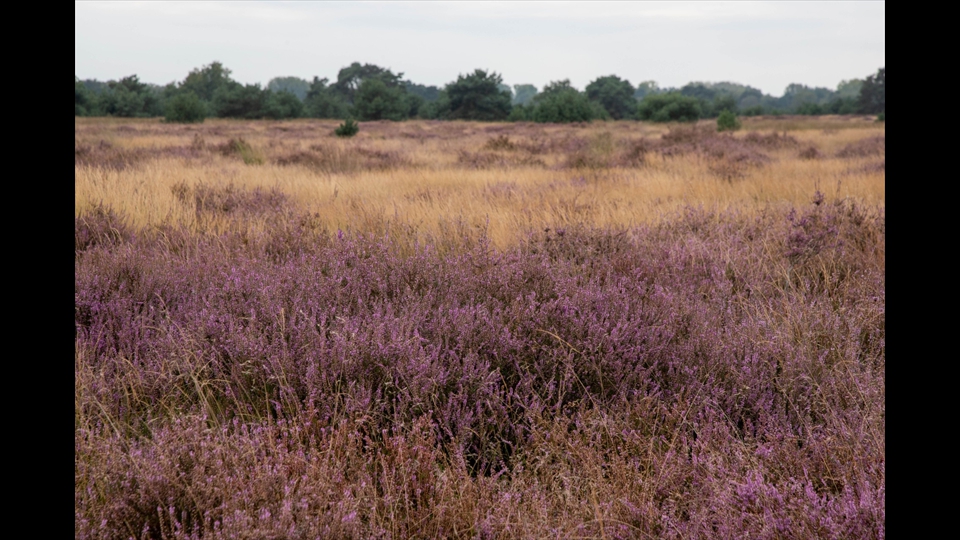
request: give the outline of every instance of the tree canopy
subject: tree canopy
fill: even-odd
[[[360,120],[392,120],[397,121],[405,119],[408,115],[409,107],[407,103],[405,90],[400,86],[389,86],[381,79],[377,77],[371,77],[362,81],[355,93],[353,108],[355,116]]]
[[[860,90],[859,103],[860,108],[863,112],[873,114],[885,112],[885,67],[881,67],[876,74],[871,75],[866,78],[863,83]]]
[[[510,112],[511,106],[511,95],[501,89],[502,77],[496,73],[477,69],[471,74],[458,76],[457,80],[447,85],[445,91],[449,100],[450,111],[448,116],[452,119],[459,119],[493,121],[506,119]]]
[[[635,90],[629,81],[621,79],[615,75],[599,77],[586,86],[586,94],[589,99],[600,104],[613,119],[617,120],[635,117],[637,102],[633,95]]]
[[[275,77],[268,82],[266,88],[274,92],[286,91],[296,96],[300,101],[304,101],[311,84],[307,81],[298,77],[289,76],[287,77]]]
[[[794,83],[787,86],[780,97],[764,94],[759,89],[733,82],[691,82],[680,88],[663,88],[650,79],[633,87],[630,82],[615,75],[601,76],[590,82],[582,92],[571,86],[569,80],[553,81],[540,91],[532,84],[505,85],[500,74],[480,69],[459,77],[441,88],[415,83],[385,67],[355,62],[339,70],[336,82],[314,76],[312,82],[293,76],[273,77],[264,88],[257,84],[242,84],[230,78],[233,72],[217,60],[189,72],[183,80],[163,86],[142,82],[136,74],[110,81],[75,78],[75,116],[92,116],[196,118],[211,116],[249,119],[310,117],[403,120],[407,118],[573,122],[603,119],[690,120],[696,112],[697,118],[715,118],[724,110],[745,116],[764,114],[877,114],[885,112],[885,67],[865,78],[843,80],[833,89]]]
[[[514,96],[512,102],[513,105],[528,105],[538,93],[536,86],[529,84],[516,84],[513,86],[514,92]]]
[[[532,107],[525,115],[528,120],[551,123],[588,122],[597,119],[608,119],[609,115],[601,105],[590,100],[585,93],[579,91],[571,85],[569,79],[554,81],[545,86],[542,92],[536,95],[532,101]]]
[[[305,112],[307,116],[316,118],[345,119],[349,115],[348,110],[348,106],[344,99],[329,86],[327,78],[322,78],[314,77],[304,100]]]
[[[331,85],[331,89],[342,97],[348,104],[353,104],[355,96],[364,80],[374,78],[380,80],[386,87],[403,87],[402,73],[395,74],[388,69],[372,64],[361,64],[355,61],[349,66],[341,69],[338,74],[337,82]]]
[[[684,122],[695,121],[701,117],[701,110],[698,98],[677,93],[658,94],[647,96],[640,104],[638,108],[638,115],[641,120],[647,120],[657,122],[679,121]]]

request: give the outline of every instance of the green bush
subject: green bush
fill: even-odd
[[[353,114],[361,120],[368,121],[385,120],[400,121],[406,119],[410,108],[405,90],[400,86],[393,86],[389,85],[379,78],[366,78],[360,84],[354,95]]]
[[[825,113],[824,109],[817,103],[806,102],[801,104],[796,108],[795,113],[801,115],[808,115],[812,116],[817,115],[821,115]]]
[[[532,121],[532,116],[533,106],[526,106],[522,104],[513,105],[513,106],[506,120],[513,122],[524,121]]]
[[[738,129],[741,127],[741,123],[736,114],[725,108],[719,115],[717,121],[717,131],[733,131]]]
[[[649,95],[638,105],[638,115],[640,119],[657,122],[667,122],[671,121],[690,122],[698,120],[701,115],[701,108],[698,98],[685,96],[678,93],[659,94]]]
[[[885,122],[885,110],[884,112],[880,112],[877,116],[876,122]]]
[[[547,85],[542,92],[536,95],[532,100],[533,106],[526,106],[524,113],[527,119],[542,123],[558,123],[589,122],[596,119],[607,120],[611,117],[600,103],[591,101],[584,92],[580,92],[570,85],[569,80],[554,81]]]
[[[335,135],[339,137],[349,138],[357,134],[359,130],[359,126],[355,121],[351,119],[347,119],[334,131]]]
[[[265,107],[267,103],[268,94],[257,84],[244,85],[236,82],[231,82],[220,87],[214,92],[213,107],[218,117],[225,118],[259,119],[265,117]]]
[[[206,107],[195,93],[191,92],[184,92],[175,96],[168,101],[165,112],[165,121],[175,123],[202,123],[206,116]]]
[[[591,101],[599,103],[613,120],[626,119],[632,119],[636,116],[637,102],[634,96],[635,88],[627,81],[613,75],[598,78],[586,86],[586,95]]]
[[[298,118],[303,116],[304,109],[304,105],[296,95],[286,90],[274,91],[268,90],[264,92],[267,94],[266,103],[262,112],[265,117],[276,120],[290,118]]]

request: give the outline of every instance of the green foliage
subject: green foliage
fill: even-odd
[[[701,82],[691,82],[680,89],[680,94],[684,96],[696,98],[700,101],[710,103],[718,94],[718,92],[710,86]]]
[[[613,75],[598,78],[586,86],[586,95],[591,101],[599,103],[612,118],[616,120],[635,117],[637,104],[634,94],[635,90],[629,82]]]
[[[130,117],[136,117],[143,108],[144,101],[142,96],[121,86],[104,92],[99,97],[100,108],[106,116]]]
[[[287,90],[283,90],[276,92],[266,90],[267,97],[265,106],[263,110],[263,116],[268,118],[275,119],[298,118],[303,116],[304,109],[304,105],[300,99],[295,95]]]
[[[441,90],[438,95],[437,99],[433,101],[429,101],[421,105],[418,113],[421,118],[428,119],[443,119],[448,117],[450,113],[450,100],[445,90]]]
[[[206,107],[196,94],[192,92],[181,92],[167,101],[165,115],[165,121],[175,123],[202,123],[207,115]]]
[[[877,116],[876,122],[885,122],[885,112],[880,112]]]
[[[765,97],[761,91],[755,88],[747,87],[737,98],[738,109],[745,112],[748,109],[754,109],[759,108],[762,112],[762,104]]]
[[[406,116],[411,118],[420,116],[420,109],[427,102],[419,95],[406,92],[404,96],[407,109]]]
[[[741,123],[736,114],[729,110],[723,110],[719,115],[717,121],[717,131],[734,131],[740,129]]]
[[[388,69],[371,64],[362,64],[355,62],[339,71],[337,82],[330,86],[331,90],[338,95],[348,104],[354,104],[357,92],[364,81],[368,79],[378,79],[386,86],[392,88],[403,88],[404,84],[402,80],[403,73],[395,74]]]
[[[856,97],[838,97],[823,107],[824,112],[830,114],[856,114],[858,111],[858,103]]]
[[[764,114],[764,110],[763,106],[759,105],[754,106],[745,108],[741,113],[744,116],[759,116]]]
[[[96,97],[79,78],[75,77],[75,116],[92,116],[96,109]]]
[[[179,90],[192,92],[205,102],[213,102],[215,93],[220,89],[231,84],[237,84],[230,78],[231,70],[224,68],[220,62],[215,61],[208,65],[191,71],[179,86]]]
[[[820,87],[816,87],[812,88],[805,85],[793,83],[786,87],[783,97],[778,100],[778,107],[800,114],[810,114],[810,112],[800,112],[801,110],[806,111],[817,111],[812,105],[817,105],[821,106],[825,105],[835,97],[834,92],[828,88]],[[812,114],[822,114],[819,111]]]
[[[638,106],[638,115],[640,119],[657,122],[667,122],[671,121],[690,122],[698,120],[701,116],[701,108],[698,98],[683,95],[677,92],[647,96]]]
[[[735,83],[727,82],[714,83],[692,82],[681,88],[680,94],[697,99],[700,109],[700,118],[711,118],[716,117],[725,109],[736,113],[740,108],[740,99],[745,100],[745,106],[754,106],[760,103],[762,94],[759,90]]]
[[[661,93],[661,90],[656,82],[651,80],[652,81],[644,81],[637,86],[634,92],[634,97],[639,100],[643,100],[646,96]]]
[[[875,114],[885,111],[885,68],[881,67],[876,74],[868,76],[861,86],[859,100],[860,112],[867,114]]]
[[[532,106],[526,106],[522,104],[517,104],[512,107],[510,113],[507,118],[507,120],[512,122],[523,121],[533,121],[532,114],[534,107]]]
[[[259,84],[245,85],[233,81],[217,89],[213,97],[213,108],[219,118],[237,118],[250,119],[263,118],[265,114],[265,107],[267,103],[267,93],[261,89]]]
[[[292,76],[286,77],[275,77],[268,82],[266,89],[276,93],[284,91],[288,92],[296,96],[301,102],[305,100],[307,93],[311,86],[309,82],[301,78]]]
[[[738,112],[738,107],[736,99],[731,94],[718,94],[713,100],[711,107],[712,110],[710,116],[719,115],[725,110],[730,111],[734,113]]]
[[[96,106],[90,108],[95,109],[101,114],[122,117],[145,117],[160,116],[162,112],[161,95],[159,88],[140,82],[136,75],[132,75],[117,81],[108,81],[96,99]]]
[[[357,123],[352,119],[348,118],[337,128],[336,128],[334,132],[336,136],[344,138],[348,138],[356,135],[359,131],[359,127]]]
[[[404,81],[403,84],[407,93],[417,96],[423,99],[423,101],[428,102],[436,101],[439,97],[441,90],[435,86],[427,86],[413,83],[409,81]]]
[[[94,79],[85,79],[80,81],[84,86],[88,90],[96,97],[108,88],[108,83]]]
[[[509,114],[511,106],[511,95],[499,88],[502,83],[502,77],[497,73],[476,69],[473,73],[465,76],[460,74],[456,81],[446,85],[445,91],[449,101],[450,110],[448,117],[452,119],[459,119],[488,121],[505,120]]]
[[[604,108],[597,102],[591,101],[586,94],[571,86],[569,80],[553,81],[544,87],[543,91],[535,96],[532,101],[533,106],[525,108],[524,112],[528,120],[545,123],[556,123],[587,122],[597,119],[607,120],[611,117]]]
[[[528,105],[538,93],[536,86],[529,84],[518,84],[513,86],[514,92],[514,96],[512,100],[512,105]]]
[[[824,109],[819,104],[807,102],[801,104],[796,108],[795,113],[801,115],[819,115],[824,114]]]
[[[405,119],[408,115],[410,105],[407,100],[407,95],[401,86],[389,86],[379,78],[366,78],[360,85],[355,94],[353,109],[354,115],[361,120],[390,120],[399,121]]]
[[[306,115],[315,118],[344,119],[348,117],[349,113],[347,104],[340,95],[333,91],[331,87],[327,86],[328,79],[322,78],[314,77],[304,101]]]
[[[510,85],[504,84],[502,83],[497,85],[497,87],[501,92],[505,92],[506,93],[510,96],[511,100],[511,104],[512,104],[513,98],[513,91]]]
[[[860,94],[860,91],[864,81],[861,79],[852,79],[850,80],[843,80],[839,83],[836,91],[836,95],[841,98],[858,98]]]

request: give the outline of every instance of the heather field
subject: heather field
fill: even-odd
[[[679,126],[626,121],[572,125],[419,121],[361,123],[357,137],[338,139],[333,121],[210,121],[197,125],[167,125],[156,120],[76,118],[75,132],[75,537],[100,539],[187,538],[311,539],[316,538],[670,538],[885,538],[885,128],[870,117],[748,117],[737,133],[716,133],[716,122]]]

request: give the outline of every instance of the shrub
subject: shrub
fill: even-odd
[[[265,108],[267,104],[268,93],[261,89],[259,84],[244,85],[234,82],[220,87],[214,92],[213,105],[217,116],[223,118],[237,118],[256,119],[265,117]]]
[[[796,108],[796,114],[812,116],[824,114],[825,113],[824,109],[820,105],[816,103],[807,102],[803,103]]]
[[[339,137],[349,138],[357,134],[359,130],[359,126],[355,121],[351,119],[347,119],[334,131],[335,135]]]
[[[600,77],[588,84],[585,90],[588,98],[592,101],[599,103],[613,119],[618,120],[627,118],[631,119],[635,117],[637,106],[637,102],[633,95],[635,90],[629,81],[621,79],[613,74],[609,76]]]
[[[368,78],[363,80],[356,92],[353,105],[353,112],[359,119],[367,121],[374,120],[385,120],[400,121],[405,119],[408,115],[410,105],[407,100],[407,94],[402,87],[389,85],[378,78]]]
[[[267,90],[267,95],[266,104],[263,110],[264,116],[275,120],[289,118],[298,118],[303,116],[304,110],[304,106],[300,99],[293,93],[285,90],[275,92]]]
[[[570,85],[569,80],[563,80],[549,83],[541,93],[533,98],[534,108],[528,112],[528,118],[536,122],[547,123],[558,123],[589,122],[595,119],[607,120],[611,117],[599,103],[590,101],[586,94],[578,91]]]
[[[885,122],[885,111],[880,113],[879,113],[876,120],[878,122]]]
[[[640,119],[657,122],[666,122],[673,121],[690,122],[698,120],[701,115],[701,108],[698,100],[692,97],[684,96],[678,93],[663,94],[647,96],[638,107],[638,115]]]
[[[206,109],[204,105],[195,93],[191,92],[185,92],[174,97],[168,101],[165,113],[165,121],[175,123],[202,123],[206,116]]]
[[[725,109],[719,114],[717,121],[717,131],[732,131],[737,130],[741,127],[741,123],[734,112]]]
[[[304,101],[305,114],[310,117],[319,118],[333,118],[342,119],[348,117],[348,106],[340,95],[334,92],[331,87],[326,85],[328,81],[326,78],[320,79],[315,76]]]

